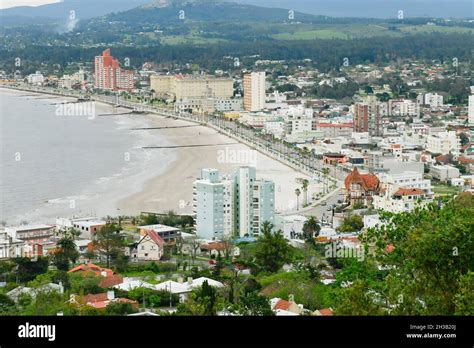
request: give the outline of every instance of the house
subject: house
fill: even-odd
[[[88,239],[79,239],[75,241],[76,246],[76,250],[82,255],[86,254],[89,249],[90,249],[92,241]]]
[[[99,286],[103,288],[107,288],[112,287],[123,282],[123,278],[121,275],[115,274],[111,269],[105,268],[95,265],[91,263],[82,264],[71,269],[67,273],[81,273],[85,276],[91,274],[98,277],[104,277],[100,281]]]
[[[292,298],[291,297],[289,301],[279,298],[272,298],[270,301],[270,306],[277,316],[290,316],[299,315],[303,313],[304,311],[303,305],[299,304],[296,304]]]
[[[372,206],[372,197],[380,192],[381,187],[380,182],[377,176],[371,173],[363,174],[359,173],[358,169],[354,168],[352,172],[346,177],[344,183],[346,191],[346,200],[352,205],[359,203],[368,206]]]
[[[324,153],[323,156],[323,162],[326,164],[331,165],[342,164],[346,162],[347,162],[347,158],[345,154],[337,153]]]
[[[200,249],[202,253],[207,253],[211,256],[213,255],[217,257],[220,254],[222,256],[224,255],[226,250],[229,246],[226,242],[221,242],[214,241],[200,245]]]
[[[91,234],[98,232],[102,227],[106,225],[106,221],[100,220],[96,217],[83,217],[79,218],[56,218],[56,230],[61,231],[59,230],[64,230],[73,229],[79,232],[84,236],[91,237]]]
[[[34,299],[38,293],[55,292],[62,294],[64,293],[64,288],[61,282],[59,284],[51,283],[45,284],[41,286],[34,288],[27,287],[21,286],[15,288],[7,293],[6,294],[9,298],[16,302],[23,296],[29,296]]]
[[[155,289],[155,286],[147,282],[130,278],[124,278],[122,283],[113,286],[113,288],[125,291],[129,291],[136,288],[142,288]]]
[[[80,306],[90,306],[97,309],[105,309],[109,304],[114,303],[129,303],[136,308],[138,308],[138,302],[127,298],[116,298],[114,291],[109,291],[105,293],[94,294],[90,294],[83,296],[79,296],[75,294],[71,294],[68,302],[75,305]]]
[[[318,316],[333,316],[333,310],[330,308],[327,308],[323,309],[317,310],[313,312],[313,315]]]
[[[149,231],[151,230],[155,232],[165,241],[165,245],[174,245],[179,238],[181,234],[179,229],[177,228],[160,224],[140,226],[138,228],[141,236],[145,235]]]
[[[107,221],[97,220],[81,220],[77,221],[73,221],[73,227],[76,231],[80,232],[82,236],[86,238],[90,238],[102,228],[106,225]]]
[[[419,188],[409,187],[398,187],[388,184],[382,195],[373,197],[373,204],[374,208],[395,213],[408,212],[413,210],[417,206],[423,206],[432,201],[433,195],[425,192],[425,191]]]
[[[136,262],[141,261],[156,261],[160,260],[163,255],[165,242],[161,236],[157,232],[153,230],[147,230],[141,237],[138,243],[131,247],[130,254],[131,260]]]
[[[163,282],[159,284],[155,285],[155,289],[158,290],[170,292],[173,294],[178,294],[181,302],[185,301],[187,298],[189,293],[193,290],[201,287],[203,283],[207,281],[208,285],[213,287],[220,288],[224,286],[222,283],[209,278],[203,277],[198,278],[194,280],[192,277],[187,277],[189,278],[185,284],[181,277],[178,282],[170,280]]]

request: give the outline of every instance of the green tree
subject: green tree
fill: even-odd
[[[220,277],[221,272],[224,267],[223,259],[222,258],[220,254],[220,252],[217,256],[215,265],[214,266],[212,272],[213,276],[218,278],[219,277]]]
[[[110,267],[112,257],[116,257],[121,252],[124,245],[123,237],[120,233],[119,229],[113,224],[108,224],[103,226],[100,230],[96,232],[94,242],[93,240],[93,245],[96,250],[105,257],[107,267]]]
[[[106,306],[105,313],[106,315],[117,316],[122,316],[138,312],[138,311],[131,303],[127,302],[113,302]]]
[[[304,195],[304,205],[306,206],[308,203],[308,192],[309,180],[305,179],[303,179],[302,186],[303,191]]]
[[[273,316],[274,314],[271,308],[270,304],[268,300],[265,296],[260,295],[256,292],[247,293],[247,294],[241,298],[242,314],[252,316]]]
[[[301,195],[301,191],[298,187],[296,190],[295,188],[295,194],[297,198],[296,205],[297,210],[299,210],[299,196]]]
[[[361,270],[359,279],[355,279],[352,285],[341,292],[340,307],[335,311],[339,314],[378,314],[382,313],[400,315],[437,315],[472,314],[472,273],[474,269],[474,240],[471,235],[474,228],[474,196],[470,194],[459,194],[456,198],[443,203],[440,207],[435,204],[398,214],[382,213],[381,218],[384,223],[381,227],[371,228],[359,236],[367,251],[365,259],[374,265],[369,272]],[[374,266],[383,271],[375,271]]]
[[[266,272],[277,272],[283,265],[291,260],[291,248],[286,241],[281,231],[274,233],[272,231],[273,225],[267,221],[265,221],[261,229],[261,235],[257,242],[255,254],[256,262],[260,268],[262,270]]]
[[[310,218],[306,220],[303,226],[303,232],[305,240],[310,242],[310,243],[314,244],[314,238],[315,238],[320,235],[319,234],[321,229],[321,227],[314,216],[310,216]]]
[[[68,271],[70,267],[70,263],[74,264],[79,257],[79,253],[76,247],[75,238],[79,234],[72,229],[70,229],[61,233],[61,237],[57,243],[57,248],[52,258],[53,263],[57,268],[59,270]]]
[[[16,309],[15,302],[8,297],[8,296],[4,294],[0,294],[0,315],[14,315],[16,311]]]
[[[215,288],[209,285],[207,281],[204,281],[201,287],[194,292],[190,294],[190,295],[186,302],[178,305],[178,314],[191,315],[197,315],[212,316],[216,315],[217,311],[217,305],[218,299],[217,292]]]
[[[470,271],[466,274],[461,276],[459,280],[459,284],[457,293],[454,300],[455,306],[455,315],[465,315],[474,316],[474,272]]]
[[[15,258],[14,261],[16,263],[17,267],[16,273],[20,282],[26,282],[34,279],[37,275],[41,274],[46,273],[48,269],[49,259],[46,257],[37,257],[36,261],[26,257],[22,257],[18,258]]]
[[[359,215],[352,215],[345,218],[344,218],[343,222],[340,227],[339,225],[338,231],[343,232],[353,232],[360,231],[364,226],[363,220],[361,216]]]
[[[324,169],[323,167],[321,171],[323,175],[324,191],[324,193],[327,193],[329,190],[329,178],[328,176],[330,172],[330,169],[325,167]]]

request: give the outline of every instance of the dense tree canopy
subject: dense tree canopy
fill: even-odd
[[[381,227],[369,229],[361,238],[366,246],[366,255],[363,265],[364,272],[357,272],[358,264],[343,273],[339,274],[339,278],[351,282],[351,286],[341,291],[339,305],[336,312],[340,314],[377,314],[386,313],[404,315],[435,315],[474,314],[473,302],[474,240],[473,236],[474,226],[474,196],[470,194],[462,194],[440,207],[434,204],[425,209],[418,208],[411,212],[396,214],[384,213],[382,217],[385,224]]]

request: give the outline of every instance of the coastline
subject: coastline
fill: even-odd
[[[193,127],[179,128],[157,131],[165,134],[168,141],[177,146],[216,144],[227,144],[205,147],[182,147],[177,149],[176,159],[168,164],[168,168],[160,175],[146,182],[142,191],[134,194],[120,201],[118,207],[124,215],[134,215],[143,212],[151,212],[164,213],[171,210],[179,214],[192,214],[193,183],[198,177],[200,168],[217,168],[221,177],[228,175],[241,166],[257,166],[257,178],[275,181],[275,206],[278,211],[286,211],[294,209],[296,203],[295,188],[302,188],[296,179],[309,177],[275,160],[252,149],[246,145],[239,143],[209,127],[194,125]],[[187,121],[170,119],[162,116],[152,115],[155,119],[156,125],[162,127],[188,126],[194,124]],[[224,154],[236,154],[235,158],[225,158]],[[145,151],[170,151],[167,149],[151,149]],[[239,158],[238,154],[244,154],[245,159]]]
[[[277,212],[285,212],[294,211],[297,199],[294,192],[297,187],[301,190],[301,184],[298,180],[311,178],[306,175],[275,159],[269,157],[225,135],[210,127],[199,125],[189,121],[170,118],[155,114],[144,114],[148,122],[148,127],[174,127],[187,126],[180,128],[149,130],[151,143],[146,146],[153,146],[166,144],[177,148],[141,149],[151,155],[155,152],[162,152],[169,160],[165,162],[153,163],[154,169],[160,165],[159,174],[147,179],[141,183],[137,182],[132,194],[123,195],[114,202],[108,201],[105,209],[95,210],[100,217],[108,215],[137,215],[143,212],[165,213],[171,210],[178,214],[192,214],[193,182],[198,178],[200,168],[209,167],[219,169],[221,176],[228,175],[241,166],[251,165],[257,167],[257,177],[274,181],[275,185],[275,207]],[[249,155],[244,158],[222,158],[223,153],[240,154]],[[28,91],[30,93],[58,96],[57,94],[50,94],[45,91]],[[319,189],[318,185],[312,184],[309,190],[309,195]],[[22,92],[26,91],[4,86],[0,86],[8,90]],[[184,147],[179,146],[202,145],[209,145],[214,144],[216,146]],[[94,102],[109,106],[112,105],[98,101]],[[303,199],[301,195],[299,199],[300,206]],[[62,98],[72,98],[63,94]],[[159,143],[153,139],[160,139]]]

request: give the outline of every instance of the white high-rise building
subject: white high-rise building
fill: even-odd
[[[474,126],[474,94],[472,94],[469,96],[468,103],[468,122],[470,126]]]
[[[265,72],[254,72],[244,75],[243,83],[244,97],[244,109],[251,112],[260,111],[265,108],[265,97],[266,99],[265,90]]]
[[[253,236],[258,235],[264,222],[274,223],[275,198],[274,183],[270,181],[256,179],[256,167],[240,167],[230,178],[219,179],[218,169],[202,169],[200,178],[194,182],[194,210],[196,217],[196,233],[199,238],[217,240],[237,236],[242,237],[246,235]]]
[[[200,178],[194,182],[194,194],[193,204],[196,217],[196,232],[199,237],[212,240],[215,239],[222,239],[224,232],[224,186],[219,179],[219,173],[217,169],[209,169],[203,169],[202,168]]]

